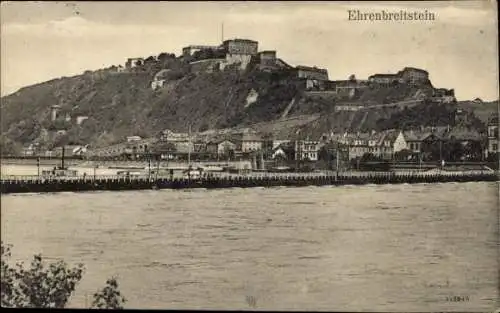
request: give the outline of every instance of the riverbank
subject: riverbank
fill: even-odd
[[[150,163],[147,161],[114,161],[104,160],[98,161],[75,159],[65,159],[65,166],[73,167],[90,168],[126,169],[148,168],[149,164],[153,168],[158,166],[166,168],[188,168],[189,164],[194,167],[231,167],[244,169],[248,169],[252,166],[250,161],[193,161],[189,163],[185,161],[168,161],[164,160],[159,162],[153,161]],[[8,165],[33,166],[38,166],[38,160],[35,158],[2,158],[0,161],[1,166]],[[52,167],[61,165],[61,159],[57,158],[50,159],[40,159],[39,164],[42,167]]]
[[[498,181],[498,173],[490,171],[452,172],[443,171],[435,173],[403,173],[387,172],[381,173],[353,174],[341,173],[337,175],[303,175],[299,174],[291,175],[243,176],[206,176],[199,179],[179,178],[173,178],[147,176],[135,178],[127,178],[115,176],[101,177],[84,177],[40,179],[36,178],[26,179],[1,179],[1,194],[17,193],[62,192],[121,190],[168,189],[179,189],[202,188],[208,189],[221,188],[275,187],[281,186],[294,187],[308,186],[343,185],[426,183],[461,182],[484,181]]]

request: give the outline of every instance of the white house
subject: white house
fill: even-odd
[[[126,138],[128,143],[130,143],[142,140],[143,139],[139,136],[127,136],[127,138]]]
[[[303,140],[297,140],[294,145],[295,155],[295,159],[298,160],[304,160],[317,161],[318,159],[318,154],[320,150],[323,145],[324,144],[319,141]]]

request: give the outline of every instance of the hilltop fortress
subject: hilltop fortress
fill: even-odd
[[[275,50],[258,51],[258,42],[253,40],[236,38],[223,41],[219,46],[203,45],[190,45],[182,48],[182,55],[178,58],[190,65],[191,72],[195,73],[221,71],[231,68],[235,68],[241,70],[246,70],[250,68],[269,72],[279,70],[286,70],[295,72],[295,76],[300,79],[309,80],[306,84],[311,87],[317,85],[317,81],[328,81],[328,71],[325,69],[301,65],[294,67],[277,57],[277,54]],[[137,58],[129,58],[125,64],[125,68],[121,67],[117,70],[120,72],[130,71],[147,63],[149,59]],[[151,85],[153,89],[157,89],[163,85],[162,78],[159,71]],[[165,74],[164,70],[161,74]]]
[[[357,79],[354,74],[345,80],[330,80],[327,69],[302,65],[293,66],[278,58],[275,50],[259,51],[259,43],[253,40],[236,38],[223,41],[220,45],[190,45],[182,48],[182,54],[177,57],[173,54],[163,53],[155,57],[141,58],[129,58],[123,66],[115,67],[109,72],[114,74],[151,73],[150,88],[154,91],[160,91],[166,86],[168,81],[176,81],[188,74],[195,75],[205,73],[223,72],[229,70],[243,71],[284,72],[287,79],[279,83],[294,85],[299,91],[288,100],[288,104],[281,114],[282,119],[288,116],[290,110],[309,101],[329,104],[336,111],[359,111],[382,108],[408,108],[429,100],[439,103],[455,103],[454,89],[434,88],[426,70],[413,67],[406,67],[396,73],[376,73],[365,79]],[[54,105],[50,111],[50,120],[54,122],[65,114],[65,121],[70,123],[75,112],[63,112],[60,105]],[[263,92],[250,87],[246,92],[246,108],[257,101]],[[86,70],[85,75],[98,79],[104,77],[102,71],[94,73]],[[79,125],[90,116],[84,114],[76,116],[76,124]],[[231,101],[231,94],[226,101]]]
[[[395,95],[394,100],[381,102],[368,95],[376,90],[391,90],[397,93],[404,89],[414,92],[411,97],[416,104],[427,98],[437,102],[447,103],[456,102],[453,89],[434,88],[429,78],[429,73],[425,70],[413,67],[406,67],[396,73],[377,73],[370,76],[365,80],[356,79],[354,75],[345,80],[330,80],[327,69],[310,66],[298,65],[293,67],[277,56],[277,52],[273,50],[259,51],[259,43],[253,40],[236,38],[223,41],[220,45],[190,45],[182,48],[182,55],[178,57],[184,64],[188,64],[190,73],[210,73],[222,71],[229,69],[236,69],[241,71],[254,70],[269,72],[284,71],[289,73],[295,80],[295,84],[309,96],[322,98],[337,103],[335,110],[342,110],[355,111],[368,106],[379,105],[394,105],[400,101]],[[165,76],[170,69],[162,69],[156,73],[150,86],[154,90],[160,89],[167,82]],[[154,62],[151,57],[145,60],[141,58],[128,59],[125,67],[128,71],[149,61]]]
[[[296,72],[296,77],[301,78],[328,81],[328,70],[315,67],[304,66],[300,66],[293,67],[278,57],[275,50],[258,51],[258,42],[253,40],[236,38],[223,41],[222,45],[216,46],[207,46],[193,45],[184,47],[182,57],[190,62],[195,72],[203,71],[220,70],[233,66],[241,70],[245,70],[251,67],[263,71],[286,70],[291,70]]]

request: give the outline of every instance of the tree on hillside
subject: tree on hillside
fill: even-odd
[[[482,143],[478,141],[471,141],[473,142],[468,142],[463,148],[463,153],[466,160],[471,160],[478,161],[482,160],[483,156],[483,152],[486,147],[486,143]]]
[[[4,135],[0,136],[0,154],[1,156],[14,155],[20,155],[22,151],[22,146],[21,144],[17,142],[12,140]]]
[[[160,53],[157,58],[159,62],[160,61],[164,61],[170,59],[175,59],[175,54],[166,53],[162,52],[164,53]]]
[[[71,295],[82,278],[84,272],[84,268],[83,264],[79,264],[75,267],[70,267],[63,260],[45,265],[40,254],[34,256],[30,267],[25,267],[23,263],[17,263],[13,268],[8,262],[11,256],[11,245],[5,245],[2,240],[1,245],[0,274],[1,274],[0,285],[0,296],[1,306],[6,307],[37,308],[63,308],[67,305]],[[107,286],[102,290],[94,294],[94,299],[92,308],[105,308],[122,309],[126,299],[122,296],[118,290],[118,284],[114,278],[107,281]]]
[[[34,118],[28,118],[10,126],[8,132],[10,138],[24,142],[29,142],[35,140],[39,135],[42,128],[41,124]]]
[[[445,160],[454,162],[459,161],[464,157],[464,146],[457,140],[453,138],[451,138],[451,140],[444,142],[442,146],[442,155]]]
[[[351,74],[348,79],[350,80],[348,81],[356,81],[356,77],[355,74]]]
[[[217,58],[221,55],[212,49],[203,49],[193,53],[193,58],[196,60],[201,60]]]
[[[58,135],[51,145],[51,149],[58,147],[61,147],[70,144],[70,139],[67,133],[66,134],[60,135]]]
[[[413,152],[411,150],[407,149],[405,149],[395,152],[394,157],[395,160],[402,161],[407,161],[413,156]]]
[[[372,162],[379,161],[383,160],[381,158],[377,156],[372,153],[368,152],[366,152],[361,156],[360,161],[361,163],[366,162]]]
[[[144,60],[144,64],[153,64],[157,61],[156,60],[154,56],[150,56]]]

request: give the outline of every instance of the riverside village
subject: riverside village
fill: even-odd
[[[276,118],[222,128],[194,127],[192,120],[178,128],[165,123],[163,128],[147,137],[130,130],[114,141],[98,145],[94,142],[84,142],[70,129],[81,129],[102,113],[96,108],[86,113],[79,113],[77,105],[65,100],[49,106],[43,114],[47,128],[42,131],[53,140],[51,145],[44,144],[40,136],[18,148],[4,151],[2,159],[38,165],[38,171],[24,177],[32,181],[59,179],[143,179],[149,183],[157,179],[194,181],[217,177],[234,178],[269,177],[280,178],[293,176],[297,179],[314,176],[338,178],[339,173],[352,176],[361,173],[381,173],[413,175],[439,175],[493,174],[498,168],[498,113],[491,112],[478,118],[473,111],[457,103],[453,89],[433,87],[430,74],[424,69],[407,66],[394,73],[376,73],[362,80],[354,74],[344,80],[330,80],[328,70],[314,65],[291,65],[278,56],[278,51],[259,51],[259,43],[253,40],[236,38],[223,41],[219,46],[195,44],[182,48],[182,55],[166,53],[145,58],[130,58],[123,64],[94,72],[88,71],[81,76],[94,80],[150,74],[146,87],[151,95],[160,95],[172,88],[172,82],[182,86],[183,81],[201,75],[227,75],[224,73],[258,73],[254,75],[271,75],[271,84],[293,88],[294,92],[277,113]],[[263,101],[258,87],[248,87],[243,93],[244,111]],[[223,108],[231,107],[238,96],[230,87],[221,99]],[[323,110],[301,115],[300,108],[312,103],[320,103]],[[19,189],[18,179],[2,174],[3,189],[9,180]],[[469,102],[479,107],[483,101],[478,98]],[[385,116],[385,124],[382,117],[373,122],[375,116]]]

